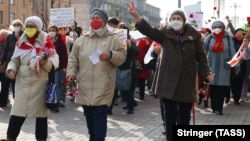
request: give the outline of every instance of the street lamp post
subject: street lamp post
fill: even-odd
[[[178,0],[178,8],[181,8],[181,0]]]
[[[236,28],[236,11],[238,7],[239,9],[240,5],[236,3],[234,3],[233,6],[230,6],[234,8],[234,25]]]

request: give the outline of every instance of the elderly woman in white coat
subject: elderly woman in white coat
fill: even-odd
[[[50,61],[50,59],[41,58],[40,60],[35,63],[31,63],[32,58],[39,56],[41,52],[45,48],[54,49],[53,44],[50,39],[45,32],[41,31],[42,25],[43,24],[40,18],[36,16],[31,16],[26,19],[25,24],[25,29],[24,33],[20,38],[15,48],[15,50],[11,60],[8,65],[6,73],[10,79],[16,79],[16,84],[15,88],[16,92],[15,100],[10,114],[10,119],[7,132],[7,139],[3,139],[0,141],[15,141],[17,138],[24,122],[27,117],[36,118],[35,134],[37,141],[46,141],[48,133],[48,127],[47,118],[49,114],[49,110],[45,107],[45,96],[46,84],[48,80],[48,72],[52,69],[53,61]],[[36,66],[31,66],[27,64],[35,64]]]

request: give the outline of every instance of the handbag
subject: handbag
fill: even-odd
[[[55,77],[55,71],[53,66],[51,70],[49,73],[49,79],[46,86],[46,90],[45,103],[46,107],[51,110],[58,107],[59,99],[58,101],[56,91],[57,87],[54,81]]]
[[[116,73],[115,88],[117,90],[126,91],[130,90],[132,79],[132,61],[129,69],[126,69],[124,70],[117,68]]]
[[[58,101],[56,93],[56,88],[57,88],[55,84],[55,83],[52,82],[48,82],[46,88],[46,93],[45,104],[47,108],[51,110],[52,109],[56,108],[58,105]]]

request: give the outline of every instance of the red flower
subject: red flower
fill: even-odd
[[[190,14],[189,17],[192,18],[193,18],[193,14]]]
[[[217,8],[218,7],[214,6],[213,10],[217,10]]]
[[[209,22],[211,22],[210,18],[208,21]]]
[[[46,39],[45,47],[50,48],[54,48],[54,45],[51,39],[49,38]]]
[[[247,21],[250,22],[250,17],[247,17]]]

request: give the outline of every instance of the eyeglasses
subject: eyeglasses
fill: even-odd
[[[36,28],[36,25],[30,25],[28,24],[24,27],[29,28]]]
[[[14,27],[19,26],[21,25],[19,24],[13,24]]]

